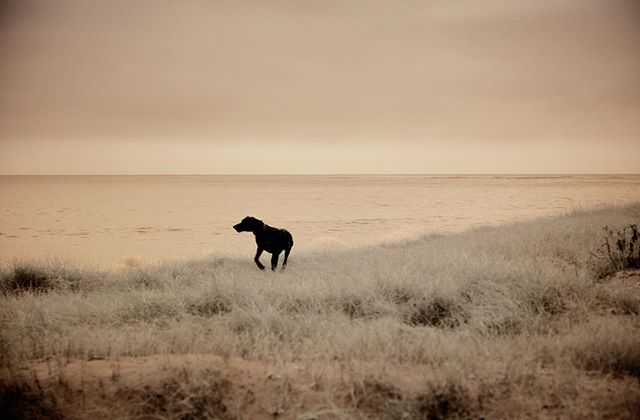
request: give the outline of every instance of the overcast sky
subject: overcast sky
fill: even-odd
[[[640,173],[640,0],[454,0],[268,1],[0,0],[0,173],[561,173]]]

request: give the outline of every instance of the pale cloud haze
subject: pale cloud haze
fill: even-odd
[[[640,2],[631,0],[457,1],[271,1],[267,2],[201,1],[0,1],[0,173],[541,173],[640,172]]]

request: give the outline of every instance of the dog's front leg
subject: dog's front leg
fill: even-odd
[[[266,269],[265,268],[265,266],[261,263],[259,259],[263,251],[263,249],[259,247],[258,246],[257,252],[255,256],[254,260],[257,266],[262,270]]]

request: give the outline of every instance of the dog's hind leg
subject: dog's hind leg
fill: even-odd
[[[285,251],[284,258],[282,266],[282,270],[284,270],[287,264],[287,260],[290,252],[291,250],[291,248],[286,248]]]
[[[265,266],[261,263],[259,259],[263,251],[263,249],[259,247],[255,256],[254,260],[257,266],[262,270],[264,270]]]
[[[277,266],[280,252],[275,252],[272,254],[271,263],[271,267],[274,271]]]

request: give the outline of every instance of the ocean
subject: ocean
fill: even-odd
[[[19,261],[63,261],[83,266],[105,268],[214,256],[253,256],[255,249],[253,235],[236,233],[231,227],[248,214],[261,219],[271,226],[287,228],[293,235],[295,243],[292,253],[334,250],[408,240],[430,233],[452,233],[487,225],[504,224],[612,204],[623,204],[640,201],[640,175],[520,176],[438,176],[416,175],[332,176],[0,176],[0,266]]]

